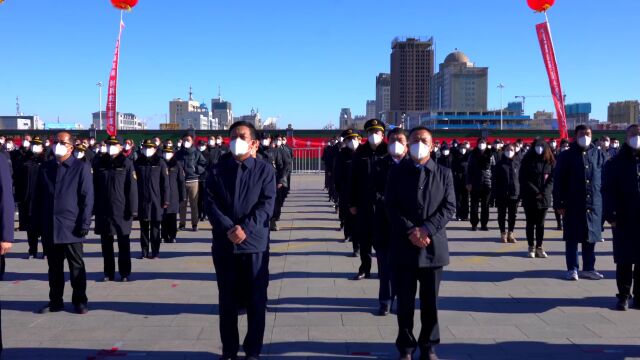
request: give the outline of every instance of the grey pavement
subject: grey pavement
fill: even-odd
[[[551,214],[547,223],[546,246],[549,259],[525,259],[524,222],[520,213],[516,234],[520,241],[516,244],[500,244],[493,212],[490,232],[470,232],[468,223],[451,222],[448,228],[452,263],[446,270],[441,290],[440,315],[442,343],[437,352],[443,359],[620,359],[640,357],[640,310],[614,311],[616,287],[611,242],[597,245],[597,268],[605,274],[605,280],[569,282],[564,280],[564,245]],[[132,283],[102,282],[102,261],[98,239],[93,234],[85,246],[88,281],[89,313],[81,316],[71,312],[69,283],[66,288],[67,312],[44,315],[33,313],[48,300],[47,266],[44,260],[26,260],[26,233],[17,233],[18,241],[8,258],[6,280],[0,283],[5,359],[216,359],[221,350],[218,323],[217,289],[210,253],[210,226],[203,224],[198,232],[180,232],[177,244],[162,244],[160,260],[133,260]],[[317,175],[301,175],[293,177],[293,190],[283,211],[280,231],[272,233],[271,279],[264,352],[264,359],[390,359],[396,357],[394,342],[397,333],[395,316],[376,317],[378,284],[376,278],[356,282],[348,279],[357,271],[358,260],[348,257],[351,245],[343,242],[336,215],[322,190],[323,178]],[[133,231],[132,255],[139,255],[138,232]],[[246,329],[246,318],[241,318],[241,329]],[[416,312],[416,335],[420,324]]]

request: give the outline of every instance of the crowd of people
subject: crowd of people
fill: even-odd
[[[365,123],[366,142],[354,128],[345,130],[324,149],[325,184],[330,200],[334,202],[345,240],[352,242],[352,255],[361,261],[353,281],[371,278],[373,251],[378,263],[380,316],[389,315],[395,302],[398,324],[397,346],[401,359],[409,359],[419,349],[421,359],[437,359],[435,348],[440,342],[437,300],[443,268],[450,263],[446,227],[451,220],[470,221],[470,231],[488,231],[489,207],[496,206],[501,242],[516,243],[514,228],[520,203],[524,209],[528,247],[526,257],[547,258],[543,245],[545,219],[550,208],[555,213],[558,228],[563,230],[568,280],[604,278],[595,268],[595,244],[602,241],[605,220],[612,226],[619,310],[628,310],[633,295],[633,308],[640,309],[640,245],[634,225],[640,217],[640,127],[629,126],[624,145],[605,137],[595,142],[590,127],[576,126],[573,140],[493,141],[480,137],[473,146],[467,141],[438,142],[429,129],[419,126],[408,131],[398,127],[389,130],[383,122],[373,118]],[[29,258],[37,258],[39,238],[48,264],[50,299],[40,313],[63,311],[64,261],[68,260],[75,311],[81,314],[88,312],[82,245],[95,218],[94,232],[101,237],[105,282],[115,280],[114,241],[118,241],[118,267],[121,281],[131,280],[130,236],[134,219],[140,222],[141,259],[158,259],[162,240],[175,243],[178,231],[186,229],[187,205],[191,208],[191,230],[197,231],[199,222],[207,218],[212,227],[212,255],[219,290],[220,328],[224,360],[236,359],[239,351],[238,315],[247,312],[248,329],[242,346],[249,360],[258,359],[263,345],[267,297],[270,231],[277,231],[280,212],[290,187],[293,153],[282,136],[259,134],[250,122],[236,122],[229,130],[229,146],[216,136],[195,144],[191,134],[176,140],[145,139],[138,147],[131,141],[110,137],[99,143],[92,139],[74,139],[68,132],[60,132],[52,139],[24,136],[18,149],[11,139],[0,137],[0,209],[1,256],[11,249],[16,204],[19,211],[19,231],[27,231]],[[421,329],[417,339],[413,333],[416,294],[420,297]],[[577,255],[582,246],[582,271]]]

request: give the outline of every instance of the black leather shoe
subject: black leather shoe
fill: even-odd
[[[472,226],[471,229],[471,231],[475,231],[473,232],[477,231],[477,226]]]
[[[50,313],[59,312],[64,310],[64,306],[63,305],[59,305],[53,306],[49,304],[47,304],[47,305],[39,310],[38,309],[38,313],[42,314],[46,314]]]
[[[381,316],[385,316],[389,315],[390,311],[390,306],[386,304],[381,304],[379,309],[378,311],[378,315]]]
[[[83,315],[88,313],[88,308],[86,304],[75,304],[74,307],[76,313],[79,314]]]
[[[105,276],[103,279],[104,282],[107,282],[114,281],[114,277]]]
[[[421,351],[420,358],[420,360],[438,360],[437,354],[436,354],[434,349],[432,348],[434,347],[429,347],[431,348],[426,349],[423,351]]]
[[[481,229],[479,230],[484,231],[489,231],[488,227],[484,226],[486,227],[481,227]]]
[[[359,273],[354,277],[351,279],[357,281],[367,278],[370,278],[371,276],[370,274],[360,273]]]
[[[121,277],[121,282],[129,282],[130,280],[128,276],[123,276],[125,277]]]
[[[640,310],[640,301],[639,297],[635,297],[634,295],[633,301],[631,307],[631,308],[636,310]]]

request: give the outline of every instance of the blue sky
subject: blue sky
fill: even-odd
[[[126,29],[123,36],[117,110],[135,113],[156,127],[168,111],[168,101],[177,97],[185,98],[191,84],[197,99],[209,103],[220,84],[224,99],[232,101],[235,115],[248,114],[253,106],[264,116],[281,116],[280,127],[292,122],[295,128],[318,128],[330,122],[336,123],[341,107],[351,107],[355,114],[365,114],[365,100],[375,98],[375,75],[389,71],[390,42],[396,36],[434,36],[437,44],[437,64],[454,48],[462,49],[478,66],[489,66],[489,108],[499,108],[500,100],[497,84],[503,81],[505,104],[517,95],[548,95],[549,87],[534,28],[544,17],[527,9],[525,0],[467,0],[445,1],[423,0],[268,0],[141,0],[133,12],[125,14]],[[107,82],[117,34],[119,13],[107,0],[70,0],[64,1],[6,0],[0,7],[0,114],[15,114],[15,96],[20,95],[23,113],[40,115],[46,121],[90,123],[90,114],[98,109],[97,81]],[[605,120],[609,101],[640,98],[640,77],[637,15],[640,11],[640,1],[558,0],[549,13],[561,77],[568,102],[593,102],[593,118]],[[529,98],[526,103],[527,113],[542,109],[553,110],[552,100]]]

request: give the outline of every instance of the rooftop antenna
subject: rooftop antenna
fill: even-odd
[[[221,94],[221,87],[222,86],[218,85],[218,98],[221,102],[222,101]]]
[[[22,115],[20,109],[19,97],[17,95],[16,100],[16,114],[17,116],[21,116]]]
[[[190,84],[189,91],[189,101],[193,101],[193,96],[192,87]]]

